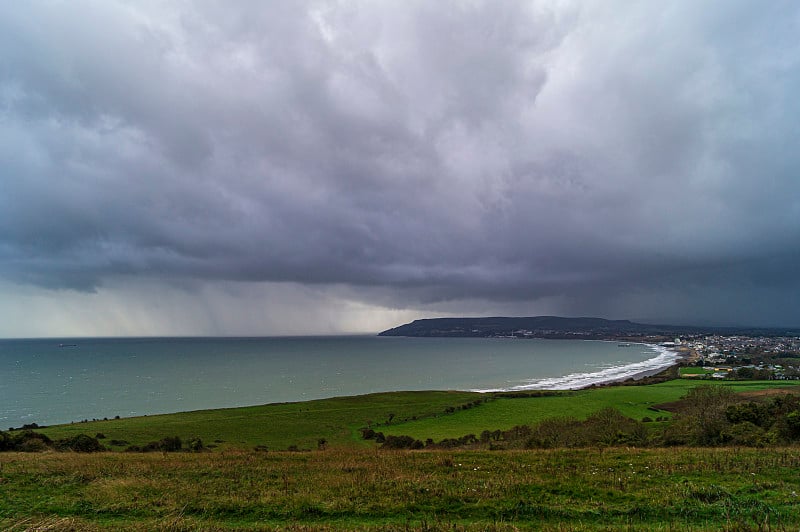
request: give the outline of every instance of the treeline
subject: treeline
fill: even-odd
[[[103,434],[98,434],[94,437],[85,434],[81,434],[68,438],[53,440],[44,434],[27,429],[10,432],[0,431],[0,452],[34,452],[51,451],[91,453],[110,450],[100,441],[106,438]],[[126,452],[199,452],[207,449],[200,438],[192,438],[184,443],[177,435],[148,443],[143,446],[129,445],[127,441],[113,440],[109,441],[110,445],[127,445]]]
[[[69,438],[61,439],[54,441],[45,435],[31,430],[8,432],[0,431],[0,451],[37,452],[48,450],[83,452],[98,452],[106,449],[97,438],[82,434]]]
[[[435,442],[431,439],[423,441],[404,435],[386,435],[367,428],[362,431],[362,438],[373,440],[386,449],[435,449],[468,448],[493,450],[598,447],[617,446],[640,447],[691,446],[743,446],[762,447],[770,445],[784,445],[800,442],[800,396],[787,394],[759,401],[743,400],[725,386],[697,386],[675,405],[676,411],[673,420],[667,423],[656,423],[649,417],[638,420],[626,416],[614,408],[607,407],[582,420],[570,418],[551,418],[532,426],[522,425],[506,430],[485,430],[478,435],[468,434],[458,438],[450,438]],[[654,421],[664,421],[666,417],[659,417]]]

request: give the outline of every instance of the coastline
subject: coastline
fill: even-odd
[[[662,348],[674,354],[676,359],[671,363],[661,367],[645,370],[631,375],[625,378],[610,380],[606,382],[597,384],[596,386],[613,385],[629,381],[638,381],[652,377],[684,362],[690,361],[692,358],[692,352],[679,349],[678,350],[666,348]],[[655,344],[645,344],[655,347]],[[581,389],[589,388],[590,386]]]
[[[615,341],[573,340],[510,341],[489,339],[459,340],[415,338],[403,341],[363,337],[341,337],[318,339],[236,339],[140,340],[118,339],[83,340],[68,358],[57,344],[50,340],[15,342],[5,354],[10,379],[0,398],[8,398],[0,409],[0,420],[5,426],[48,425],[91,419],[137,416],[351,396],[394,390],[455,390],[487,392],[514,389],[577,389],[635,378],[639,379],[673,364],[677,354],[662,352],[664,348],[638,343],[628,349],[616,349]],[[539,348],[548,348],[542,360],[530,353]],[[548,374],[568,383],[542,382]],[[482,367],[496,372],[483,379]],[[552,360],[565,362],[545,366]],[[53,393],[41,394],[35,390],[47,390]]]
[[[551,390],[556,391],[577,390],[618,384],[629,381],[638,381],[658,374],[688,358],[689,354],[683,351],[672,349],[655,344],[638,343],[651,349],[656,355],[643,361],[633,363],[622,366],[616,366],[589,373],[575,373],[562,376],[536,379],[527,383],[500,389],[475,389],[469,390],[483,393],[525,391],[532,390]]]

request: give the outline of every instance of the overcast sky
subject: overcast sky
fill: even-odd
[[[800,4],[794,1],[415,1],[48,1],[6,2],[0,9],[0,336],[125,335],[251,335],[374,332],[420,317],[455,315],[587,315],[655,322],[800,326]]]

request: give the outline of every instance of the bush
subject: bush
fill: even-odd
[[[134,446],[129,447],[128,450],[134,450],[144,452],[176,452],[181,450],[182,446],[182,440],[177,436],[164,438],[157,442],[150,442],[141,448]]]
[[[13,441],[10,435],[6,432],[0,431],[0,452],[13,450]]]
[[[704,446],[723,444],[723,431],[728,427],[729,423],[726,417],[726,412],[736,399],[733,391],[726,387],[720,386],[702,385],[691,389],[685,398],[683,411],[677,416],[680,426],[687,431],[687,443]]]
[[[424,447],[423,442],[414,439],[413,437],[404,435],[400,436],[388,435],[390,436],[386,436],[382,448],[391,449],[420,449]]]
[[[749,421],[745,421],[731,426],[723,431],[722,435],[722,439],[727,443],[735,445],[739,445],[755,447],[763,447],[769,442],[768,438],[764,429]]]
[[[37,433],[30,430],[25,430],[25,431],[15,434],[12,439],[13,450],[24,452],[40,452],[52,448],[53,444],[52,440],[44,434]]]
[[[505,440],[517,440],[526,438],[530,436],[532,431],[530,427],[526,425],[519,425],[511,428],[511,429],[502,432],[502,438]]]
[[[162,439],[159,443],[160,450],[167,452],[173,452],[180,451],[182,447],[182,440],[177,436],[169,437]]]
[[[771,425],[770,414],[767,405],[762,403],[749,402],[744,404],[732,405],[727,408],[725,414],[726,418],[729,422],[734,424],[746,422],[762,427]]]
[[[84,434],[80,434],[70,438],[62,439],[57,441],[55,444],[56,449],[60,451],[69,451],[85,453],[90,453],[104,451],[106,450],[97,438],[93,438]]]
[[[532,433],[526,443],[526,448],[543,448],[572,447],[584,445],[582,434],[580,432],[581,422],[568,418],[555,418],[542,421],[533,428]]]
[[[47,450],[51,448],[45,441],[37,438],[31,438],[23,441],[17,445],[15,450],[22,452],[41,452]]]
[[[591,415],[583,424],[586,440],[593,445],[644,445],[647,440],[647,431],[642,423],[626,416],[614,408],[607,407]]]

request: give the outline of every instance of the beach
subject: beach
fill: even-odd
[[[629,379],[638,380],[658,373],[678,362],[682,357],[680,352],[654,344],[630,344],[644,346],[653,351],[654,356],[646,360],[623,365],[616,365],[593,372],[579,373],[571,373],[563,376],[532,379],[522,384],[506,388],[488,389],[475,389],[471,391],[491,392],[537,390],[573,390],[625,381]]]

